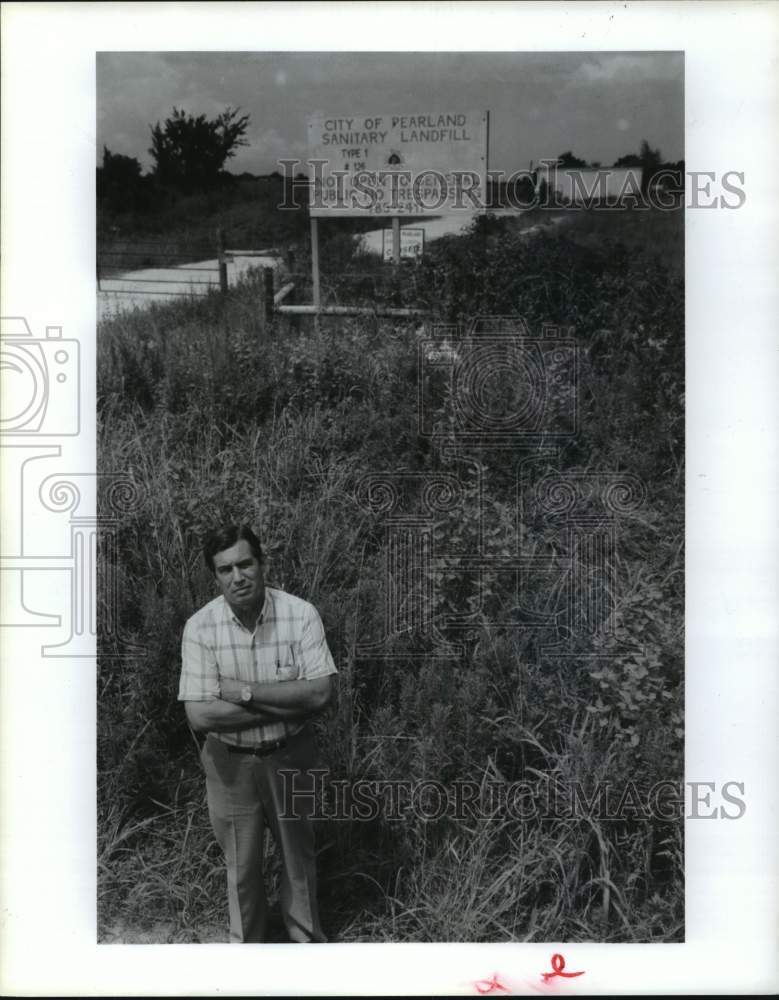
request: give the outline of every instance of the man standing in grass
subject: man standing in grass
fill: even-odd
[[[259,540],[248,525],[227,525],[207,535],[203,555],[221,593],[187,620],[182,637],[182,667],[179,694],[192,728],[208,733],[200,756],[205,772],[210,821],[226,857],[231,942],[263,942],[266,933],[267,909],[263,873],[264,828],[268,825],[282,855],[281,911],[291,941],[325,942],[319,921],[316,894],[314,833],[309,815],[301,812],[296,793],[294,817],[285,814],[283,771],[294,772],[295,792],[305,786],[306,773],[317,766],[317,753],[308,718],[325,707],[331,698],[331,680],[336,671],[317,610],[306,601],[265,585],[263,556]]]

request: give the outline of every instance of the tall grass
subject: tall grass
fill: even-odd
[[[639,784],[682,779],[683,593],[683,289],[657,256],[677,244],[678,218],[656,220],[649,246],[620,219],[632,242],[585,241],[573,230],[528,242],[508,224],[486,220],[465,237],[442,240],[418,267],[403,269],[390,280],[396,302],[425,302],[443,322],[487,314],[520,314],[534,331],[543,321],[573,326],[582,349],[581,432],[554,464],[563,471],[603,469],[637,474],[649,488],[646,507],[619,524],[614,598],[624,635],[646,651],[598,671],[587,658],[548,663],[528,634],[503,622],[517,597],[496,574],[491,601],[503,616],[478,615],[462,661],[386,660],[358,655],[358,645],[381,635],[386,597],[384,523],[362,510],[355,486],[366,471],[435,469],[436,451],[417,434],[417,327],[373,319],[323,320],[318,328],[261,322],[257,288],[249,282],[229,294],[114,318],[99,333],[100,470],[132,475],[143,499],[118,527],[122,633],[144,648],[133,658],[111,658],[111,635],[101,636],[98,725],[100,926],[103,940],[214,940],[226,937],[224,870],[208,824],[195,741],[177,701],[180,627],[214,592],[199,556],[198,537],[212,521],[233,518],[255,522],[266,540],[269,583],[306,597],[320,609],[340,674],[337,703],[315,723],[335,780],[546,781],[558,787]],[[669,941],[683,938],[683,849],[681,821],[590,815],[519,820],[499,810],[489,816],[322,821],[319,892],[326,931],[337,940],[556,940]],[[489,483],[497,546],[509,544],[517,523],[515,472],[510,452],[486,449],[479,453]],[[539,610],[554,610],[560,596],[533,578],[523,599]],[[440,578],[440,605],[467,599],[467,586],[457,574]],[[528,551],[544,552],[554,543],[541,525],[522,524]],[[466,505],[454,530],[467,539],[475,530],[476,512]],[[271,892],[277,887],[277,859],[269,846]],[[335,294],[350,295],[333,273]]]

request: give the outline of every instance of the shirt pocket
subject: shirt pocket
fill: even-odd
[[[301,660],[300,651],[296,643],[287,643],[280,646],[279,657],[277,662],[276,679],[280,681],[293,680],[299,679],[299,667]]]

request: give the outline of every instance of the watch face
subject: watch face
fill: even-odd
[[[252,695],[251,690],[248,686],[244,686],[241,691],[241,699],[243,702],[247,702],[251,701]]]

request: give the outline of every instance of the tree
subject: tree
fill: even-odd
[[[98,202],[102,208],[112,212],[133,211],[143,206],[146,189],[146,178],[142,178],[142,166],[136,158],[120,154],[114,154],[104,145],[102,166],[96,169],[96,191]]]
[[[639,155],[633,153],[622,156],[613,163],[613,167],[619,167],[640,166],[642,162]]]
[[[662,156],[659,149],[652,149],[648,142],[644,139],[641,143],[639,154],[642,168],[642,176],[641,187],[642,193],[646,193],[651,181],[662,165]]]
[[[206,119],[205,115],[194,116],[174,107],[173,113],[161,126],[159,122],[151,128],[152,142],[149,152],[154,160],[153,176],[162,184],[174,186],[185,192],[214,188],[226,160],[234,155],[237,147],[249,145],[244,137],[250,121],[249,114],[239,116],[240,109],[228,108],[214,119]]]
[[[562,153],[558,156],[558,166],[566,168],[572,167],[577,168],[583,168],[587,166],[586,161],[577,157],[570,150]]]
[[[633,153],[622,156],[614,163],[614,167],[625,167],[638,166],[642,167],[641,186],[641,192],[645,194],[651,181],[662,165],[662,157],[659,149],[653,149],[645,138],[641,143],[638,155]]]
[[[113,154],[104,144],[102,166],[99,170],[102,181],[106,184],[118,183],[133,184],[141,177],[142,168],[140,162],[135,158],[120,154]]]

